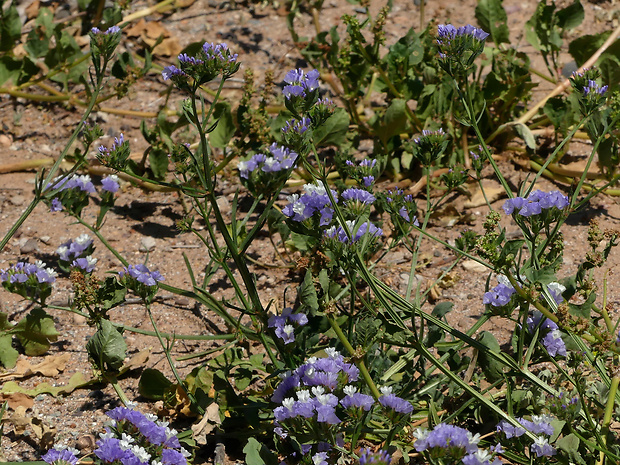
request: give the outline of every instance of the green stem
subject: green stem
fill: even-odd
[[[620,376],[614,376],[612,379],[608,398],[607,403],[605,410],[602,427],[603,427],[602,434],[602,438],[604,446],[606,446],[607,436],[609,432],[609,426],[611,422],[612,416],[614,412],[616,403],[616,395],[620,381]],[[605,455],[603,451],[601,451],[596,465],[603,465],[605,459]]]
[[[116,376],[108,375],[106,375],[105,378],[112,386],[117,394],[123,405],[127,407],[130,403],[130,402],[126,395],[119,384],[117,379]]]
[[[381,395],[372,378],[367,368],[363,359],[358,358],[355,350],[346,337],[339,325],[331,315],[327,315],[327,318],[331,327],[334,331],[340,341],[353,359],[356,365],[359,369],[362,376],[369,388],[374,398],[378,400]]]

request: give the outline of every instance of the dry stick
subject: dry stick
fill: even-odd
[[[123,18],[123,22],[130,22],[137,19],[144,17],[157,12],[162,8],[167,6],[175,2],[175,0],[164,0],[154,6],[146,8],[133,13]]]
[[[520,117],[516,122],[524,124],[532,118],[537,113],[539,109],[543,107],[547,100],[561,93],[570,86],[570,80],[566,79],[525,114]],[[609,37],[601,47],[577,70],[581,73],[585,68],[589,68],[593,66],[601,55],[620,35],[620,25]]]

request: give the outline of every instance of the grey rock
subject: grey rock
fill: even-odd
[[[12,195],[9,199],[9,201],[12,205],[17,206],[23,205],[26,201],[26,197],[20,194]]]
[[[148,252],[153,250],[156,246],[156,240],[152,237],[148,236],[141,238],[140,248],[138,249],[142,252]]]
[[[20,248],[20,253],[24,254],[28,254],[34,252],[38,250],[38,240],[32,238],[27,240],[26,241]]]

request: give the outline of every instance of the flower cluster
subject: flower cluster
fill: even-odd
[[[156,286],[158,282],[164,281],[164,277],[157,271],[151,271],[143,264],[138,264],[136,265],[130,265],[124,268],[119,274],[121,278],[132,278],[141,283],[147,286]]]
[[[489,304],[495,307],[502,307],[508,304],[516,291],[506,276],[502,275],[497,275],[497,280],[499,284],[495,287],[484,294],[483,299],[484,305]]]
[[[105,61],[110,59],[114,51],[120,42],[121,36],[121,30],[118,26],[114,25],[103,31],[96,27],[93,27],[90,32],[90,42],[91,52],[93,56],[95,68],[99,71],[100,69],[99,57],[103,57]]]
[[[369,448],[364,448],[361,452],[359,458],[359,465],[390,465],[391,461],[391,455],[387,451],[382,449],[376,452],[372,452]]]
[[[101,183],[101,187],[104,192],[108,192],[113,194],[117,192],[120,188],[119,181],[119,177],[114,174],[103,177]]]
[[[0,270],[0,281],[3,287],[10,292],[18,294],[27,299],[32,300],[39,299],[43,304],[47,297],[51,294],[52,284],[56,281],[57,274],[52,268],[48,268],[44,262],[38,260],[35,264],[24,262],[17,262],[9,268]]]
[[[377,227],[368,221],[362,223],[356,228],[356,222],[347,220],[345,224],[347,231],[341,226],[333,226],[327,229],[324,234],[324,238],[334,239],[343,244],[355,243],[359,241],[367,234],[371,238],[379,237],[383,235],[382,229]]]
[[[275,333],[277,337],[283,340],[286,345],[295,341],[294,331],[296,326],[303,326],[307,324],[308,320],[307,316],[302,313],[292,313],[292,308],[287,307],[283,310],[281,315],[275,315],[270,317],[268,321],[268,328],[275,328]]]
[[[484,48],[484,42],[490,35],[484,31],[469,24],[468,25],[457,28],[451,24],[442,24],[438,26],[437,43],[440,59],[440,63],[446,72],[453,76],[464,76],[472,66],[474,61],[482,52]]]
[[[108,148],[102,145],[98,147],[98,151],[96,157],[101,164],[109,168],[119,171],[124,169],[130,156],[130,151],[129,142],[125,140],[124,136],[122,133],[117,137],[115,137],[112,147]]]
[[[532,317],[528,317],[527,322],[528,330],[532,335],[539,327],[541,332],[545,332],[542,343],[551,357],[556,357],[557,355],[566,356],[567,354],[566,346],[561,337],[561,333],[557,324],[548,318],[544,318],[540,312],[535,312]]]
[[[283,80],[286,84],[283,89],[283,94],[287,100],[297,97],[301,97],[304,98],[318,90],[319,86],[319,73],[315,68],[307,73],[306,73],[301,69],[295,69],[288,72]]]
[[[178,465],[187,465],[187,459],[190,455],[180,444],[176,430],[169,428],[168,423],[158,421],[156,416],[142,413],[126,407],[118,407],[106,413],[113,420],[112,427],[106,427],[106,433],[100,434],[100,440],[96,442],[97,448],[93,453],[104,463],[143,464]]]
[[[411,194],[405,195],[403,190],[396,188],[387,192],[384,196],[383,206],[390,216],[398,235],[403,236],[409,233],[413,226],[419,227],[420,225],[415,213],[417,212],[417,206]]]
[[[285,98],[285,104],[287,108],[293,115],[297,117],[309,111],[317,101],[319,88],[319,73],[315,68],[307,73],[300,69],[295,69],[288,72],[284,79],[285,85],[283,89],[283,94]]]
[[[579,396],[566,395],[566,392],[561,391],[557,396],[549,396],[547,405],[549,406],[549,410],[559,418],[567,421],[571,421],[575,419],[580,410]]]
[[[190,56],[185,53],[181,53],[178,57],[179,67],[172,65],[165,67],[162,72],[162,77],[166,80],[171,80],[179,88],[183,90],[194,91],[202,85],[212,80],[220,74],[226,79],[233,75],[239,68],[240,64],[237,62],[238,54],[233,54],[229,49],[226,43],[221,43],[217,44],[213,43],[205,42],[196,55],[197,56]],[[192,78],[193,82],[191,86],[188,81],[188,77]]]
[[[373,184],[376,178],[377,173],[376,169],[377,161],[376,159],[364,159],[357,164],[350,160],[345,161],[350,176],[360,184],[367,188]]]
[[[269,148],[270,155],[266,155],[262,153],[258,153],[247,159],[238,163],[238,168],[240,177],[250,190],[257,193],[272,193],[276,188],[285,181],[289,170],[295,166],[298,160],[298,154],[283,146],[273,143]]]
[[[279,405],[274,410],[276,432],[282,439],[290,435],[299,439],[303,437],[305,442],[312,441],[301,446],[306,455],[314,448],[318,448],[318,452],[329,451],[334,444],[342,447],[343,443],[340,431],[352,422],[358,422],[378,404],[382,406],[386,415],[401,418],[412,411],[413,407],[409,402],[394,395],[389,388],[382,389],[383,394],[377,403],[373,397],[358,391],[358,386],[354,385],[359,379],[359,371],[355,365],[345,362],[344,357],[334,348],[325,349],[327,356],[323,358],[312,357],[304,364],[292,372],[288,372],[275,390],[271,400]],[[378,463],[369,458],[368,463]]]
[[[430,431],[426,429],[418,428],[414,433],[416,440],[413,447],[419,452],[426,452],[430,457],[450,459],[451,463],[457,463],[460,459],[464,465],[498,465],[502,463],[500,459],[494,455],[504,451],[498,446],[489,450],[480,449],[478,445],[480,438],[479,434],[474,435],[466,429],[442,423]]]
[[[77,456],[79,455],[79,451],[75,449],[56,445],[40,458],[43,460],[43,461],[51,465],[77,465],[79,460]]]
[[[59,256],[59,261],[69,265],[71,263],[76,259],[80,257],[89,255],[93,250],[93,239],[87,234],[82,234],[74,240],[70,240],[62,244],[57,248],[56,252]]]
[[[133,290],[138,295],[146,301],[150,301],[156,295],[158,288],[158,283],[164,281],[164,277],[157,271],[151,271],[143,264],[138,264],[136,265],[129,265],[119,272],[119,277],[121,278],[121,282],[129,289]]]
[[[88,194],[95,194],[95,188],[89,175],[74,175],[67,177],[58,177],[51,183],[46,186],[46,191],[57,191],[54,197],[49,204],[51,212],[57,212],[67,208],[68,210],[79,214],[84,207],[88,202]]]
[[[522,418],[516,418],[521,427],[513,425],[503,419],[497,426],[497,432],[503,432],[507,439],[518,438],[524,435],[526,430],[536,435],[535,443],[531,445],[530,449],[537,457],[548,456],[552,456],[556,454],[556,450],[548,442],[550,436],[554,435],[554,429],[551,423],[553,417],[546,415],[533,415],[531,420],[527,420]]]
[[[320,216],[319,225],[322,226],[329,224],[332,220],[334,210],[333,209],[328,195],[323,185],[318,182],[304,185],[304,194],[300,195],[294,194],[288,197],[289,204],[282,210],[283,214],[296,222],[302,222],[316,216],[317,213]],[[337,193],[332,190],[333,199],[337,199]]]
[[[433,163],[439,160],[448,145],[448,140],[446,134],[441,127],[438,131],[423,130],[422,135],[414,139],[413,154],[422,165],[427,168]]]
[[[539,190],[535,190],[529,194],[527,198],[521,197],[515,197],[506,201],[502,208],[507,215],[519,215],[525,217],[529,217],[540,214],[545,210],[549,210],[553,209],[562,210],[569,206],[569,198],[557,190],[546,193]]]
[[[570,79],[571,84],[573,88],[578,94],[581,108],[584,114],[587,115],[597,110],[600,106],[604,104],[606,100],[606,94],[608,90],[608,85],[600,86],[596,80],[600,78],[600,73],[598,69],[594,68],[589,69],[587,68],[580,72],[574,72]]]

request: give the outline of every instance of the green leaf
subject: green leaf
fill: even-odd
[[[305,275],[304,280],[300,287],[298,297],[301,303],[301,304],[314,310],[317,310],[319,306],[318,302],[318,298],[314,284],[312,274],[310,270],[308,270]]]
[[[161,148],[155,147],[151,147],[151,149],[149,152],[149,166],[152,172],[155,179],[160,180],[165,180],[168,170],[169,160],[168,155],[168,151]]]
[[[576,0],[575,2],[567,7],[562,9],[557,12],[558,27],[564,30],[572,29],[580,25],[583,21],[585,16],[584,9],[579,0]]]
[[[383,145],[387,145],[388,140],[392,137],[406,131],[408,122],[407,109],[407,102],[402,99],[394,99],[387,109],[383,118],[375,124],[376,135],[381,139]]]
[[[445,315],[453,310],[454,304],[453,302],[441,302],[436,305],[435,306],[432,311],[432,315],[436,316],[438,318],[443,318]]]
[[[125,297],[127,290],[125,286],[119,283],[117,279],[108,275],[101,285],[97,293],[98,299],[103,310],[108,310],[123,303],[125,301]]]
[[[59,334],[54,325],[52,317],[40,308],[34,308],[31,312],[16,325],[14,329],[16,336],[24,348],[25,354],[31,356],[36,356],[44,354],[50,348],[50,343],[57,340]]]
[[[245,456],[245,461],[246,465],[278,465],[278,460],[274,453],[269,450],[265,445],[259,442],[256,438],[250,437],[247,443],[243,449]]]
[[[600,34],[590,35],[583,35],[570,42],[569,47],[569,52],[578,66],[582,65],[600,48],[610,35],[611,31],[607,31]]]
[[[518,135],[524,142],[527,148],[531,150],[536,150],[536,144],[534,136],[530,129],[526,125],[522,123],[515,123],[511,125],[515,130]]]
[[[12,335],[0,335],[0,362],[6,369],[10,369],[14,368],[19,355],[18,351],[12,347]]]
[[[20,74],[22,62],[7,55],[0,58],[0,85],[4,85],[9,80],[14,84],[16,84]]]
[[[585,465],[586,461],[582,457],[579,451],[580,439],[574,434],[572,433],[559,439],[555,442],[555,446],[566,453],[570,462],[577,463],[575,464]]]
[[[53,386],[46,382],[40,383],[35,387],[31,389],[22,387],[14,381],[8,381],[1,386],[0,393],[4,394],[21,393],[25,394],[31,397],[35,397],[41,394],[49,394],[56,397],[62,394],[68,394],[74,391],[75,389],[87,386],[93,383],[93,380],[87,380],[82,372],[78,372],[71,376],[67,384],[59,386]]]
[[[151,400],[162,400],[168,388],[173,385],[173,382],[167,379],[163,373],[156,369],[150,368],[145,368],[143,371],[139,381],[138,389],[141,396]]]
[[[232,116],[230,103],[225,102],[218,102],[215,106],[213,114],[214,119],[217,121],[217,125],[213,131],[209,135],[209,140],[212,146],[218,148],[223,148],[229,143],[236,130]]]
[[[11,1],[11,5],[5,10],[0,6],[0,51],[7,51],[12,50],[16,42],[20,39],[22,23],[16,6]]]
[[[523,271],[528,280],[533,283],[537,282],[543,284],[548,284],[552,282],[556,282],[556,278],[554,270],[550,267],[539,269],[535,269],[531,267],[524,269]]]
[[[504,373],[503,371],[504,365],[495,358],[490,356],[485,350],[479,350],[477,362],[489,382],[494,382],[503,378]],[[487,331],[482,331],[477,339],[478,341],[491,351],[497,353],[501,352],[500,346],[497,340],[493,334]]]
[[[100,323],[100,328],[91,338],[86,345],[89,356],[100,369],[104,370],[107,368],[114,370],[119,369],[122,365],[126,355],[126,351],[127,347],[123,337],[112,323],[108,320],[103,319]]]
[[[507,24],[507,15],[502,4],[504,0],[479,0],[478,4],[475,9],[476,18],[481,28],[490,34],[492,40],[497,46],[501,43],[509,43],[509,30]]]
[[[338,108],[322,125],[313,130],[314,142],[316,146],[327,146],[331,145],[340,146],[345,142],[345,137],[348,130],[350,120],[348,112],[342,108]]]

